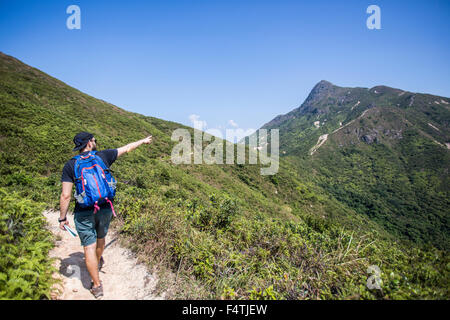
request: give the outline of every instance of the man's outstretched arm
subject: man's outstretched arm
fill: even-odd
[[[151,135],[146,138],[143,139],[126,145],[117,149],[118,151],[118,153],[117,157],[119,157],[124,154],[132,151],[138,147],[143,144],[150,144],[152,141],[152,137]]]

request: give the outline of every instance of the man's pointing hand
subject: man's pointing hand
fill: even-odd
[[[152,136],[151,135],[147,137],[148,138],[143,139],[143,143],[146,144],[150,144],[152,141]]]

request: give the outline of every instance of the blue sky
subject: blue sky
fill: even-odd
[[[317,82],[323,79],[340,86],[354,86],[369,87],[382,84],[411,91],[450,96],[450,1],[319,1],[248,1],[242,0],[210,1],[61,1],[0,1],[0,51],[13,56],[51,75],[84,92],[130,111],[191,125],[190,117],[206,121],[208,128],[258,128],[279,114],[284,114],[300,105]],[[366,7],[376,3],[381,9],[381,30],[369,30],[366,26]],[[81,8],[81,30],[69,30],[66,26],[66,8],[73,3]]]

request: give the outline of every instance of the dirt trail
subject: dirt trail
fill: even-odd
[[[341,126],[332,132],[333,133],[334,133],[348,126],[357,120],[363,117],[370,109],[365,110],[360,116],[359,116],[355,119],[349,122],[343,126]]]
[[[103,255],[105,263],[100,273],[100,278],[103,283],[104,291],[104,295],[103,300],[117,300],[121,299],[132,300],[140,299],[145,300],[164,299],[164,294],[158,298],[153,293],[157,283],[157,277],[148,272],[144,264],[139,264],[131,251],[122,247],[118,244],[116,232],[110,228],[106,240],[106,247]],[[56,246],[50,251],[50,257],[56,258],[55,265],[59,271],[55,276],[63,279],[63,286],[59,295],[54,297],[55,299],[66,300],[96,300],[89,291],[91,279],[86,268],[84,257],[83,248],[80,244],[79,237],[74,238],[70,236],[68,232],[60,230],[57,220],[59,216],[59,212],[51,211],[45,211],[44,214],[48,222],[48,229],[57,237]],[[67,217],[69,221],[69,226],[74,229],[73,215],[69,214]]]
[[[319,137],[318,141],[314,147],[310,149],[310,155],[312,155],[326,142],[328,138],[328,134],[324,134]],[[332,132],[332,134],[348,126],[357,120],[363,117],[370,109],[367,109],[359,116],[355,119],[349,122],[343,126],[341,126]]]
[[[328,135],[329,134],[325,134],[320,136],[317,143],[310,151],[310,155],[313,155],[320,147],[321,146],[327,141]]]

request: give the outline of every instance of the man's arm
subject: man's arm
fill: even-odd
[[[62,182],[62,190],[60,198],[60,220],[65,218],[66,217],[71,198],[71,195],[73,183],[69,182]],[[67,220],[60,223],[60,228],[65,231],[64,226],[69,224]]]
[[[132,151],[138,147],[143,144],[150,144],[152,141],[152,137],[151,135],[143,139],[126,145],[117,149],[118,151],[117,157],[119,157],[124,154]]]

